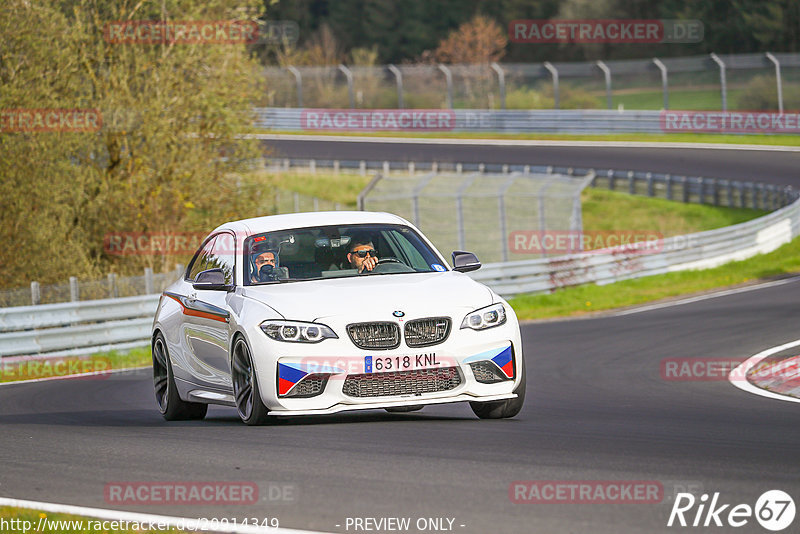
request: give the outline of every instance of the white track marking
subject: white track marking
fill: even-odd
[[[197,519],[186,518],[94,508],[24,500],[0,497],[0,506],[9,506],[43,511],[53,513],[76,515],[113,521],[126,521],[131,522],[164,524],[174,528],[181,528],[191,531],[198,531],[201,526],[205,527],[205,531],[239,534],[262,533],[281,534],[326,534],[315,531],[299,530],[283,528],[259,527],[251,525],[216,525],[212,527],[207,523],[203,524]]]
[[[763,289],[795,282],[800,280],[800,276],[796,276],[790,278],[757,284],[690,297],[673,301],[649,305],[646,305],[609,314],[611,316],[622,316],[681,305],[736,294]]]
[[[0,382],[0,387],[18,384],[22,384],[60,380],[77,378],[112,374],[135,371],[152,368],[152,365],[121,369],[115,369],[104,371],[100,371],[59,376],[48,377],[33,379],[12,381],[8,382]],[[2,360],[0,360],[0,364],[2,364]]]
[[[487,139],[431,138],[380,137],[337,135],[279,134],[258,133],[242,135],[244,138],[268,140],[329,141],[336,142],[410,144],[481,146],[512,146],[535,147],[539,146],[574,147],[659,148],[737,150],[784,152],[800,152],[800,147],[776,145],[757,145],[713,143],[648,142],[624,141],[590,141],[556,140]]]
[[[745,379],[740,379],[747,376],[747,372],[764,359],[772,355],[794,347],[800,346],[800,339],[767,349],[749,358],[729,373],[729,381],[736,387],[753,394],[769,398],[792,402],[800,403],[800,399],[771,392],[755,386]]]

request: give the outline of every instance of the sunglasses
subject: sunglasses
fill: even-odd
[[[378,256],[377,255],[377,252],[373,249],[368,249],[364,250],[354,251],[350,253],[359,256],[357,257],[364,258],[369,254],[374,257]]]

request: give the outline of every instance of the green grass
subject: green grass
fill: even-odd
[[[713,269],[684,271],[624,281],[603,286],[587,285],[562,289],[550,294],[516,296],[509,301],[520,319],[539,319],[582,315],[590,312],[643,304],[666,298],[706,291],[800,271],[800,236],[791,242],[767,254],[762,254],[746,260],[728,263]]]
[[[276,187],[283,190],[327,200],[335,203],[339,203],[348,208],[355,208],[358,194],[363,190],[372,178],[372,174],[368,173],[364,176],[358,174],[347,172],[335,174],[329,171],[315,173],[291,171],[286,172],[260,171],[251,173],[244,178],[245,187]]]
[[[622,231],[626,230],[654,232],[666,237],[719,228],[747,221],[767,213],[766,211],[738,208],[723,208],[705,205],[683,203],[656,198],[637,196],[600,189],[586,188],[582,195],[582,214],[584,231]]]
[[[587,134],[513,133],[485,132],[403,132],[387,131],[365,132],[324,132],[316,130],[308,131],[288,131],[270,130],[269,134],[294,135],[307,135],[328,136],[349,135],[373,137],[428,138],[463,139],[540,140],[588,141],[644,142],[663,143],[689,143],[734,144],[780,146],[800,146],[800,135],[785,134],[781,135],[750,135],[686,133],[652,134],[630,133],[591,135]],[[260,129],[258,133],[266,133]]]
[[[720,89],[681,89],[669,91],[669,108],[675,110],[720,110],[722,105]],[[663,92],[659,90],[641,91],[628,93],[614,94],[612,100],[615,110],[621,103],[625,110],[660,110],[663,106]],[[740,89],[728,89],[728,102],[737,102],[742,90]]]
[[[74,356],[12,362],[0,360],[0,383],[45,378],[51,378],[75,374],[94,372],[106,372],[114,370],[135,368],[151,365],[150,347],[142,347],[126,351],[114,351],[86,356]]]

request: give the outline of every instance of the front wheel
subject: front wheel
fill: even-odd
[[[522,368],[520,374],[520,383],[512,392],[518,395],[516,398],[498,401],[484,402],[478,402],[474,401],[470,402],[470,406],[475,414],[482,419],[493,419],[510,418],[516,416],[520,411],[524,403],[526,388],[525,361],[523,357],[522,364]]]
[[[271,418],[268,414],[268,410],[261,400],[257,377],[248,345],[243,338],[239,336],[234,345],[232,364],[232,378],[234,395],[239,416],[245,424],[253,426],[266,424]]]
[[[163,335],[159,332],[153,340],[152,351],[155,396],[159,410],[164,418],[169,421],[180,420],[200,420],[206,416],[208,405],[204,403],[194,403],[183,401],[178,393],[168,352]]]

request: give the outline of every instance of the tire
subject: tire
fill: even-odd
[[[152,352],[155,397],[160,412],[167,421],[188,420],[202,420],[207,414],[208,405],[204,403],[194,403],[183,401],[180,397],[175,382],[167,347],[163,336],[159,331],[153,340],[151,348]]]
[[[231,363],[231,373],[234,395],[239,416],[245,424],[252,426],[262,425],[274,419],[268,415],[268,410],[261,400],[257,376],[255,372],[249,347],[243,337],[239,336],[234,342]]]
[[[526,383],[525,362],[523,357],[519,384],[512,392],[518,395],[516,398],[498,401],[484,402],[470,402],[470,406],[477,417],[483,419],[495,419],[510,418],[516,416],[520,411],[524,403],[526,388]]]

